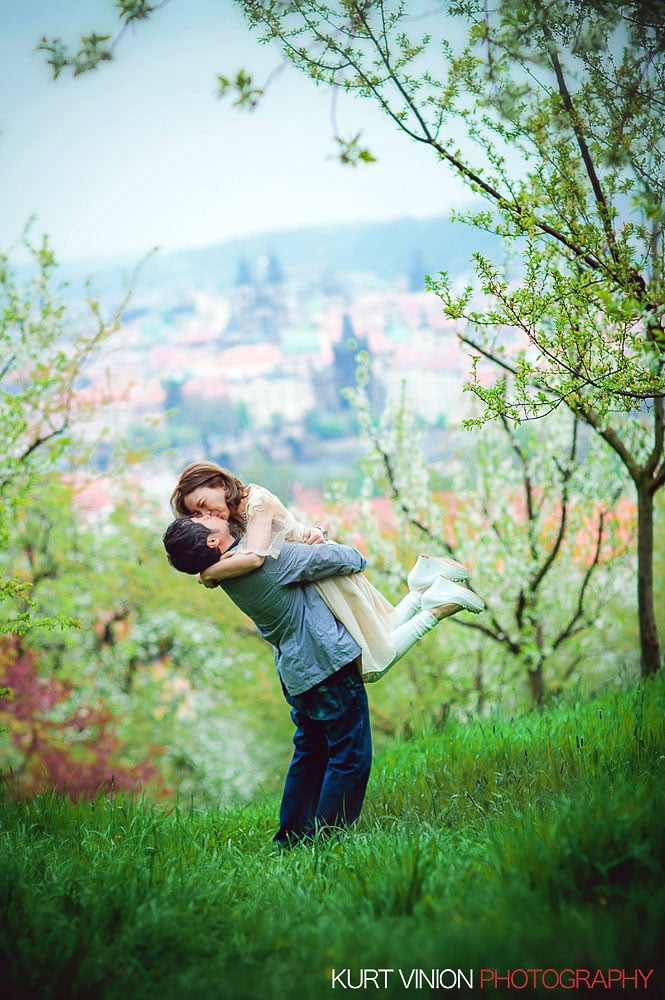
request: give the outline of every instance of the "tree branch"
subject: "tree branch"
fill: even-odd
[[[584,601],[587,589],[593,573],[600,563],[600,557],[604,532],[605,512],[601,510],[599,514],[599,519],[594,557],[586,572],[579,592],[577,606],[572,618],[552,644],[553,649],[557,649],[562,643],[585,627],[589,627],[589,623],[584,626],[576,627],[584,617]]]
[[[543,31],[547,44],[549,57],[557,80],[558,90],[570,119],[573,130],[599,211],[611,256],[616,265],[619,261],[616,240],[606,199],[585,137],[581,119],[576,109],[566,83],[563,71],[550,30],[547,26],[543,24]]]

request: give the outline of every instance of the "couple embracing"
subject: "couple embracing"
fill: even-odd
[[[293,756],[288,770],[280,808],[280,825],[274,840],[284,847],[354,823],[361,811],[371,767],[372,751],[369,711],[365,683],[379,679],[423,636],[443,619],[464,610],[479,614],[484,604],[472,591],[456,582],[468,579],[467,569],[451,559],[420,556],[407,578],[410,592],[393,607],[365,577],[366,560],[354,547],[328,541],[325,529],[300,524],[277,497],[261,486],[245,483],[215,463],[199,462],[185,468],[170,499],[176,517],[163,537],[170,564],[184,573],[197,574],[204,586],[221,587],[234,603],[253,620],[260,634],[273,646],[277,674],[295,726]]]

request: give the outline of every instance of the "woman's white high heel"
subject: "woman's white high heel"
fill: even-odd
[[[407,576],[407,583],[411,591],[424,590],[430,586],[441,576],[452,581],[462,581],[468,579],[469,571],[464,565],[454,560],[444,557],[435,557],[421,554]]]
[[[485,606],[481,598],[467,588],[459,585],[439,575],[439,579],[422,594],[422,610],[431,610],[438,607],[453,605],[459,605],[463,609],[477,614],[483,611]]]

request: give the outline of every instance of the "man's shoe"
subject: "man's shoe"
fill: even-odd
[[[407,577],[408,586],[411,591],[423,591],[433,584],[441,576],[452,581],[460,581],[468,579],[469,573],[467,568],[462,564],[454,560],[444,557],[435,557],[424,555],[420,555]]]
[[[440,576],[438,580],[424,592],[422,599],[422,609],[427,610],[450,605],[459,605],[460,608],[477,614],[483,611],[485,606],[483,601],[474,593],[467,588]]]

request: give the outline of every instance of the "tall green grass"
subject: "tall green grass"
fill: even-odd
[[[278,803],[272,799],[221,813],[121,797],[76,803],[49,793],[23,804],[4,796],[0,837],[0,994],[4,998],[234,998],[280,997],[313,1000],[331,995],[331,970],[350,969],[354,984],[363,969],[465,969],[496,968],[653,969],[651,996],[665,995],[665,963],[660,956],[665,935],[665,682],[661,677],[634,690],[608,692],[599,699],[513,720],[468,724],[388,745],[376,760],[366,807],[357,828],[341,837],[279,853],[271,844]],[[394,973],[382,995],[409,993]],[[557,995],[558,990],[519,990],[521,996]]]

